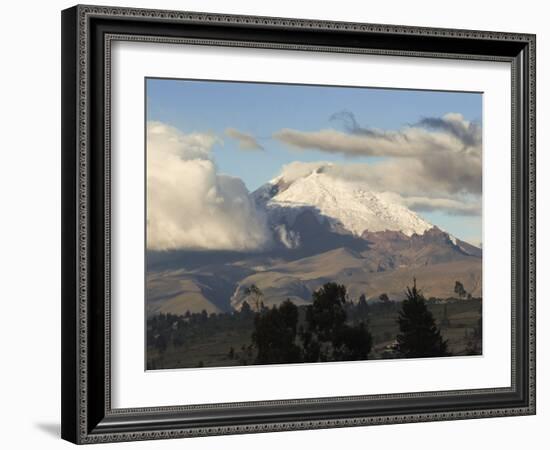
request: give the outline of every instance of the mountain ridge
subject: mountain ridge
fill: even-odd
[[[454,281],[461,281],[472,296],[481,296],[482,250],[455,237],[428,222],[406,207],[360,183],[335,179],[317,169],[291,181],[279,176],[250,194],[260,211],[266,213],[273,236],[273,246],[260,252],[196,251],[148,252],[147,286],[148,294],[148,314],[163,312],[180,313],[185,310],[215,312],[239,309],[246,298],[247,288],[254,284],[262,290],[264,303],[269,307],[290,298],[296,304],[310,303],[312,293],[326,282],[333,281],[346,285],[352,300],[364,294],[370,299],[376,299],[383,292],[395,300],[403,299],[405,287],[415,278],[426,296],[445,298],[454,296]]]
[[[420,234],[434,226],[405,206],[389,200],[387,194],[376,192],[370,189],[363,183],[353,182],[332,177],[316,169],[309,174],[290,182],[280,177],[273,180],[251,194],[258,206],[266,210],[269,220],[273,223],[284,221],[288,224],[292,224],[299,213],[307,209],[327,218],[334,230],[350,233],[359,236],[365,231],[400,231],[409,236],[415,233]]]

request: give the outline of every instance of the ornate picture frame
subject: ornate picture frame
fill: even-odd
[[[78,5],[62,12],[62,437],[77,444],[354,426],[463,419],[535,414],[535,35],[524,34],[245,16]],[[119,41],[235,47],[394,56],[507,62],[511,67],[512,230],[511,386],[479,389],[310,398],[129,408],[112,408],[112,389],[111,322],[111,168],[111,46]]]

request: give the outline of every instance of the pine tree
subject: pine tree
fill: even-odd
[[[447,349],[447,342],[441,336],[440,331],[436,326],[432,313],[427,308],[424,296],[416,286],[416,280],[414,280],[413,289],[407,287],[406,298],[402,303],[402,308],[399,314],[398,321],[400,333],[397,337],[400,352],[406,357],[411,358],[445,356],[449,356]]]
[[[298,317],[298,309],[290,300],[286,300],[279,307],[275,306],[255,316],[255,327],[252,337],[253,344],[257,349],[257,356],[256,360],[257,364],[288,363],[302,362],[301,350],[296,344],[296,340]],[[252,357],[252,347],[248,347],[248,356]]]
[[[246,319],[250,318],[253,314],[252,310],[249,303],[246,300],[242,303],[240,311],[240,316]]]
[[[346,287],[332,282],[325,284],[313,293],[313,303],[306,308],[306,321],[307,329],[302,329],[300,335],[302,339],[304,351],[304,360],[308,362],[327,361],[347,361],[367,359],[372,346],[372,337],[365,323],[361,321],[358,325],[352,326],[347,323],[346,305],[348,304]]]

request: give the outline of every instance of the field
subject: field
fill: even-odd
[[[148,370],[161,369],[254,365],[257,353],[251,338],[254,328],[254,313],[250,311],[218,314],[159,315],[148,319],[147,338],[147,366]],[[481,354],[481,319],[482,303],[481,299],[459,299],[437,300],[431,299],[427,304],[444,339],[448,340],[448,350],[453,355],[470,355]],[[368,310],[359,315],[352,304],[347,315],[349,324],[355,324],[361,321],[366,322],[372,337],[373,345],[368,359],[388,359],[401,357],[395,347],[396,336],[399,332],[397,319],[401,306],[400,302],[380,302],[368,305]],[[299,306],[299,324],[304,323],[305,307]]]

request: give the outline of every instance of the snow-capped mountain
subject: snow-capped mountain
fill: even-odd
[[[253,195],[258,205],[265,208],[272,224],[285,224],[292,226],[298,215],[307,210],[313,212],[320,221],[328,221],[334,231],[360,236],[366,231],[374,232],[383,231],[400,231],[407,236],[422,234],[434,226],[409,209],[392,199],[390,195],[373,191],[366,184],[336,178],[315,169],[311,173],[289,183],[282,177],[278,177],[255,191]]]
[[[365,184],[334,177],[320,169],[313,170],[293,177],[279,176],[255,191],[252,195],[260,211],[265,211],[273,236],[272,244],[261,251],[241,252],[213,251],[160,252],[148,254],[148,276],[149,314],[164,312],[183,314],[188,310],[213,312],[240,309],[247,296],[247,288],[254,285],[262,291],[264,305],[271,306],[290,298],[295,304],[306,304],[311,301],[313,292],[328,281],[345,284],[351,299],[357,300],[362,293],[372,300],[384,292],[392,299],[402,299],[406,287],[416,279],[427,297],[448,298],[454,295],[455,281],[460,280],[471,296],[482,296],[482,250],[455,237],[428,222],[399,202],[398,197],[374,191]]]

